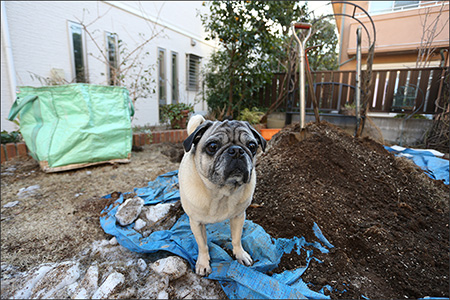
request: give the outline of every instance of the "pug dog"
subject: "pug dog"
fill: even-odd
[[[179,183],[181,203],[184,210],[189,217],[190,226],[198,246],[198,258],[196,264],[196,273],[205,276],[211,273],[210,261],[205,224],[215,223],[230,219],[230,225],[233,253],[240,264],[249,266],[253,264],[252,258],[242,247],[241,240],[246,209],[251,203],[256,184],[255,159],[259,146],[264,152],[266,145],[266,141],[248,122],[238,121],[206,121],[200,114],[190,118],[187,129],[189,135],[183,143],[185,153],[179,167]]]

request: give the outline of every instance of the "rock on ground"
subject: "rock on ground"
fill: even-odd
[[[141,197],[135,197],[125,200],[119,207],[117,211],[115,216],[120,225],[125,226],[126,226],[134,222],[137,218],[141,212],[142,209],[144,205],[144,201]]]
[[[129,298],[166,299],[170,298],[199,299],[208,299],[227,298],[218,282],[206,279],[194,274],[186,261],[180,257],[174,256],[163,257],[162,253],[147,255],[132,252],[112,240],[96,241],[89,247],[71,259],[63,262],[50,264],[43,264],[25,272],[17,272],[10,266],[2,263],[2,272],[7,269],[8,275],[1,281],[1,299],[31,299],[50,298],[61,299],[65,298],[80,299],[102,299]]]

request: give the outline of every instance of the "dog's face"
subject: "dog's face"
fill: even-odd
[[[193,151],[195,165],[199,173],[214,184],[223,187],[228,185],[234,187],[240,186],[249,182],[253,171],[256,153],[260,145],[264,152],[266,141],[248,122],[236,121],[230,121],[216,122],[206,121],[197,128],[183,143],[186,152]]]

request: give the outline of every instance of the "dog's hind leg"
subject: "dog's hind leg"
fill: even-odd
[[[243,226],[245,219],[245,212],[240,215],[234,218],[230,219],[230,225],[231,235],[232,239],[233,253],[238,261],[240,263],[244,265],[249,266],[253,264],[251,256],[243,249],[241,241]]]
[[[193,233],[198,246],[198,256],[196,264],[196,273],[202,276],[206,276],[212,272],[209,262],[210,258],[207,244],[207,240],[206,229],[205,224],[190,219],[190,226]]]

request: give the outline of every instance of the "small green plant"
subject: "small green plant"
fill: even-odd
[[[412,116],[412,119],[427,119],[427,117],[421,114],[416,114]],[[393,118],[405,118],[406,116],[406,114],[404,113],[400,113],[398,114]]]
[[[246,108],[243,110],[242,110],[238,119],[241,121],[246,121],[253,125],[260,123],[261,118],[264,116],[264,112],[259,111],[258,108],[254,107],[253,106],[252,110]]]
[[[184,128],[182,123],[186,121],[189,114],[190,113],[194,112],[194,108],[192,104],[180,103],[161,105],[160,108],[161,123],[165,123],[168,122],[172,124],[172,128]]]
[[[356,109],[356,104],[354,103],[350,104],[345,104],[344,107],[346,109]]]
[[[4,129],[1,133],[1,144],[12,143],[22,142],[22,137],[20,133],[21,132],[15,131],[9,132],[9,133],[5,130]]]
[[[133,134],[134,133],[143,133],[147,136],[150,143],[152,143],[153,140],[152,129],[150,125],[146,125],[140,126],[139,125],[132,127]]]

